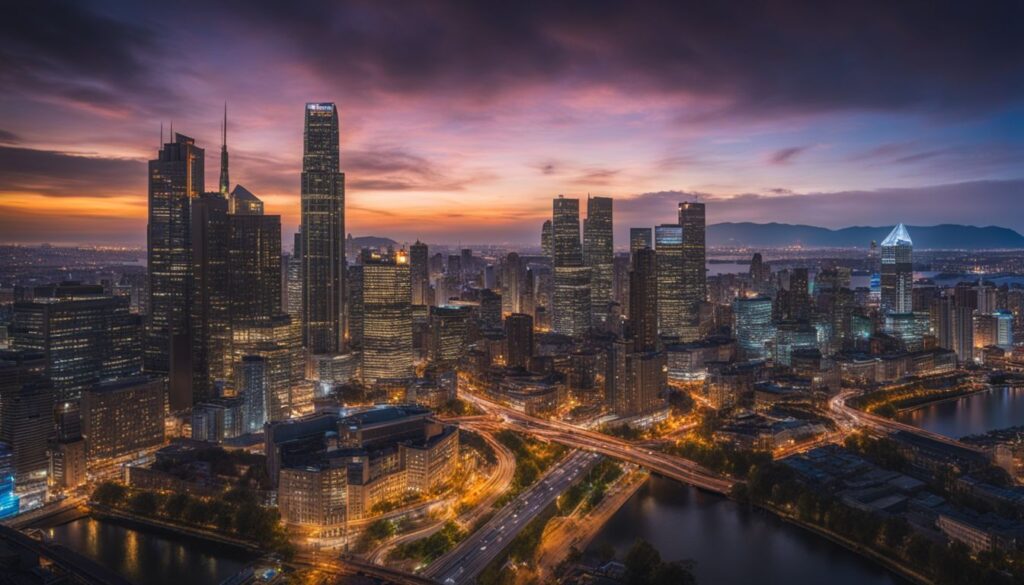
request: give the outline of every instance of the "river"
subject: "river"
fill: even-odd
[[[138,585],[215,585],[238,572],[254,559],[250,555],[232,548],[159,532],[154,530],[130,527],[117,522],[86,517],[47,530],[52,539],[120,574]]]
[[[612,545],[620,560],[637,539],[643,538],[657,548],[665,560],[695,560],[696,564],[694,571],[699,585],[738,585],[750,583],[797,585],[817,585],[824,582],[834,585],[906,585],[906,581],[872,562],[834,543],[788,523],[769,513],[741,505],[724,497],[707,493],[669,479],[652,476],[601,529],[586,552],[591,553],[606,545]]]
[[[957,438],[1012,426],[1024,425],[1024,387],[998,386],[985,391],[972,394],[958,399],[936,403],[904,413],[899,416],[900,421],[940,434],[953,438]]]

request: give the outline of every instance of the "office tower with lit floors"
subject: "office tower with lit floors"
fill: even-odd
[[[899,223],[881,243],[881,309],[883,313],[907,313],[912,312],[913,257],[913,244],[906,227]]]
[[[412,305],[428,305],[430,286],[429,255],[427,244],[421,242],[418,240],[410,246],[409,254],[412,301]]]
[[[681,339],[684,333],[685,320],[687,315],[683,297],[684,283],[684,228],[679,225],[660,225],[655,227],[654,232],[656,251],[658,301],[657,305],[659,334],[666,337]]]
[[[305,109],[304,154],[301,181],[301,211],[303,298],[303,343],[311,354],[341,352],[344,347],[344,290],[346,270],[345,251],[345,199],[344,174],[340,171],[339,152],[339,128],[337,108],[333,103],[307,103]]]
[[[192,403],[192,378],[190,325],[192,284],[191,235],[191,204],[204,190],[204,150],[196,146],[193,138],[180,134],[174,134],[171,141],[161,146],[156,159],[149,161],[148,170],[149,187],[147,236],[148,298],[149,312],[144,345],[144,365],[147,371],[169,375],[169,405],[174,412],[190,407]]]
[[[591,269],[583,265],[582,250],[580,238],[579,200],[560,196],[553,200],[552,241],[554,280],[552,331],[578,338],[583,337],[589,331],[591,324]]]
[[[705,204],[697,202],[681,202],[678,209],[678,223],[683,229],[683,257],[682,261],[683,281],[682,296],[684,310],[682,336],[682,341],[692,341],[698,338],[700,305],[707,300],[706,253],[706,229]]]
[[[583,227],[583,264],[591,269],[591,298],[592,324],[595,328],[604,326],[608,316],[609,305],[612,300],[614,250],[613,243],[613,199],[606,197],[587,197],[587,215]]]
[[[363,322],[362,345],[362,376],[365,383],[373,383],[380,379],[407,378],[413,376],[412,317],[409,262],[407,254],[402,250],[389,255],[374,253],[364,255],[362,267],[362,312]]]

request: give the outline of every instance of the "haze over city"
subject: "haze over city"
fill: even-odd
[[[769,8],[755,2],[629,5],[617,3],[305,3],[247,2],[151,4],[110,1],[80,3],[51,1],[9,5],[0,36],[0,241],[144,245],[146,205],[145,164],[172,125],[212,152],[219,146],[219,120],[227,101],[233,176],[266,202],[268,213],[281,214],[285,235],[298,224],[302,103],[329,99],[339,105],[342,168],[347,174],[348,231],[409,241],[533,244],[554,194],[615,196],[619,240],[624,243],[626,226],[667,222],[672,201],[697,197],[709,202],[708,221],[790,222],[822,226],[891,225],[893,214],[914,225],[956,223],[1024,229],[1017,201],[1024,192],[1024,40],[1019,29],[1021,6],[1014,3],[846,3],[812,11],[791,2]]]

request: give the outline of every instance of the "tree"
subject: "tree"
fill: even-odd
[[[127,495],[127,491],[126,487],[118,483],[109,481],[105,481],[98,485],[94,491],[92,497],[96,502],[106,506],[116,506],[123,503]]]
[[[624,564],[629,574],[628,582],[633,585],[643,585],[650,582],[653,571],[661,562],[661,555],[650,543],[643,539],[638,539],[626,554]]]
[[[150,516],[154,515],[158,508],[159,504],[156,494],[148,491],[139,491],[132,495],[128,503],[130,509],[136,513],[145,516]]]

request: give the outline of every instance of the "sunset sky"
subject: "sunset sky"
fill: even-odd
[[[342,166],[347,178],[347,228],[351,233],[448,243],[536,243],[555,194],[616,197],[616,237],[624,245],[627,227],[673,221],[676,202],[698,196],[708,203],[708,220],[804,223],[825,226],[958,223],[1024,228],[1024,4],[1017,2],[678,2],[654,9],[637,2],[336,2],[81,2],[8,2],[0,26],[0,242],[145,243],[146,160],[155,157],[161,124],[194,137],[207,151],[207,186],[216,189],[220,117],[225,99],[230,111],[231,179],[265,199],[268,213],[282,214],[286,241],[297,225],[304,102],[334,101],[340,109]]]

